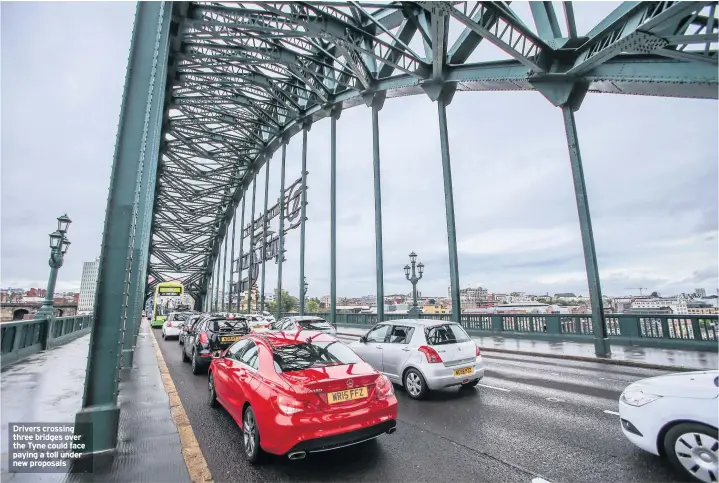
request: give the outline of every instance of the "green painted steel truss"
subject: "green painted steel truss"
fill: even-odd
[[[158,281],[183,280],[190,295],[204,297],[222,244],[247,186],[267,159],[303,126],[328,116],[335,110],[371,103],[377,93],[392,97],[431,93],[433,87],[449,84],[458,91],[540,90],[550,101],[559,104],[544,86],[555,84],[583,85],[590,92],[689,98],[717,98],[717,2],[624,2],[585,36],[577,35],[571,2],[563,2],[568,36],[564,37],[551,2],[532,2],[533,28],[523,23],[508,2],[283,2],[227,3],[193,2],[172,4],[172,20],[169,31],[159,28],[159,35],[170,35],[160,150],[151,227],[147,295]],[[477,63],[468,61],[475,50],[487,41],[503,51],[509,60]],[[447,42],[450,23],[459,24],[463,32],[451,45]],[[409,48],[414,41],[422,50]]]

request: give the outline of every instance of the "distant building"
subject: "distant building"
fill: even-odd
[[[90,312],[94,310],[94,305],[97,282],[99,263],[99,256],[95,261],[89,262],[85,262],[83,265],[79,301],[77,310],[80,312]]]
[[[449,314],[450,310],[447,308],[440,305],[434,304],[425,304],[422,308],[424,314]]]
[[[695,290],[695,295],[699,298],[706,298],[706,290],[703,288],[698,288],[696,289]]]
[[[554,298],[574,298],[577,296],[573,293],[558,293],[554,295]]]

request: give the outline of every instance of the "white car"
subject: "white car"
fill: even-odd
[[[167,318],[164,322],[162,326],[162,335],[163,339],[178,338],[187,319],[191,314],[184,313],[180,313],[172,312]]]
[[[697,481],[716,482],[719,475],[719,445],[717,429],[719,425],[719,370],[678,373],[640,380],[628,386],[621,395],[619,402],[620,423],[625,436],[634,444],[645,451],[667,458],[687,476]]]
[[[378,324],[356,342],[352,343],[348,346],[374,368],[384,373],[392,382],[403,385],[409,396],[415,399],[422,399],[429,391],[459,386],[465,388],[474,388],[485,375],[485,367],[479,348],[459,324],[447,321],[423,319],[419,320],[404,319]]]

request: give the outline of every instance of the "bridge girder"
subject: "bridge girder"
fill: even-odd
[[[226,234],[247,186],[267,159],[303,126],[329,116],[333,110],[364,104],[363,96],[381,91],[389,97],[423,94],[426,83],[450,83],[459,91],[536,90],[537,83],[556,81],[587,84],[590,92],[688,98],[717,98],[717,1],[713,2],[625,2],[584,36],[577,36],[570,2],[564,2],[568,37],[563,37],[550,1],[532,7],[536,31],[523,23],[508,2],[323,2],[193,3],[173,5],[173,22],[177,29],[171,43],[154,208],[151,227],[148,295],[160,281],[181,280],[192,296],[203,296]],[[475,63],[468,60],[482,42],[489,42],[506,53],[512,60]],[[451,21],[463,29],[454,45],[447,45],[447,33]],[[420,54],[409,46],[417,37],[425,50]]]

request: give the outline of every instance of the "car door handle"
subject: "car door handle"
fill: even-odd
[[[382,349],[382,346],[381,345],[377,345],[376,348],[378,349]]]
[[[403,348],[402,351],[408,352],[412,349],[407,348]]]

